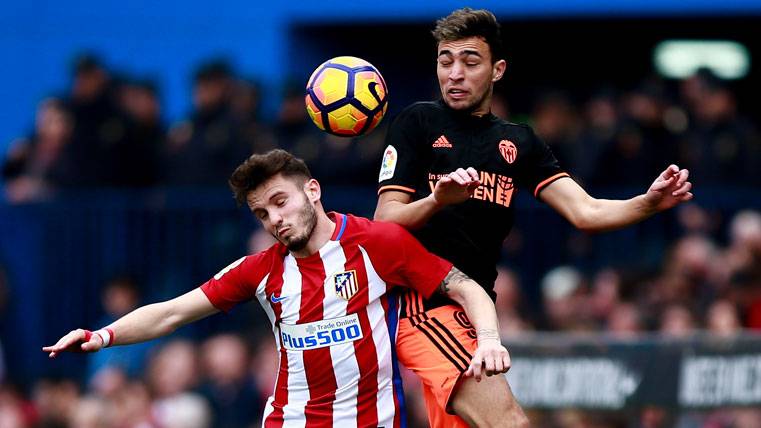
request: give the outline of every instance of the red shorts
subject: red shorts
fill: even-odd
[[[424,394],[430,427],[467,427],[466,423],[460,418],[453,414],[450,401],[460,381],[462,374],[467,370],[477,346],[476,332],[461,307],[449,305],[429,310],[405,319],[400,320],[397,338],[397,354],[399,361],[418,376],[423,384]]]

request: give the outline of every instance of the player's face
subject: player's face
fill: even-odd
[[[283,177],[277,174],[248,194],[248,206],[268,232],[291,251],[300,251],[307,245],[313,233],[317,220],[317,215],[314,204],[319,199],[319,195],[315,198],[314,190],[315,180],[310,180],[302,185],[299,179]]]
[[[470,37],[454,41],[443,41],[438,44],[437,74],[442,97],[448,106],[456,110],[467,111],[478,116],[489,112],[490,100],[494,83],[502,77],[506,64],[504,60],[493,62],[488,44],[481,37]]]

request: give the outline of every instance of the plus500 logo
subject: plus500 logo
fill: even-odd
[[[314,349],[346,343],[349,343],[362,338],[363,334],[356,313],[348,316],[344,317],[318,321],[312,323],[293,325],[280,324],[280,331],[281,342],[286,349],[291,350],[307,350]]]

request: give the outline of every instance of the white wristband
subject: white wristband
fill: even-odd
[[[94,331],[93,334],[96,334],[100,336],[102,340],[103,344],[102,346],[103,348],[107,347],[111,344],[112,338],[111,333],[106,329],[99,329],[101,330]]]

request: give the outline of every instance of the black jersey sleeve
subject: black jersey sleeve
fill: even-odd
[[[416,193],[421,171],[425,170],[424,155],[421,151],[424,139],[424,127],[420,105],[412,105],[401,112],[391,124],[386,137],[386,146],[382,160],[379,175],[378,194],[388,190],[396,190],[412,194]]]
[[[531,191],[535,197],[549,184],[561,178],[570,176],[564,171],[563,171],[548,145],[538,137],[530,127],[526,127],[528,136],[528,145],[529,151],[523,163],[521,170],[522,173],[517,178],[518,185]]]

